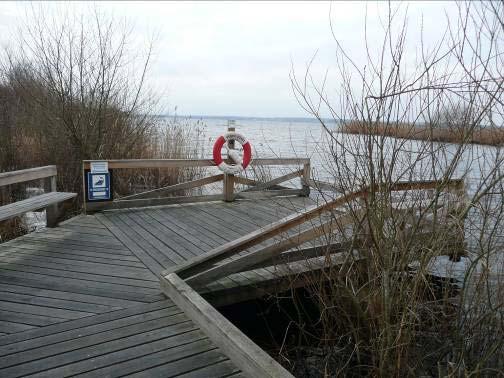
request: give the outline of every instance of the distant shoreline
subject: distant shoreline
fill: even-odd
[[[347,122],[339,127],[338,132],[349,134],[364,135],[376,135],[415,140],[419,140],[460,144],[461,142],[476,144],[494,146],[500,146],[504,145],[504,128],[489,127],[474,130],[470,136],[464,134],[464,130],[460,128],[439,128],[423,127],[419,125],[402,124],[394,125],[374,124],[370,125],[357,122]]]
[[[314,118],[302,117],[259,117],[247,116],[221,115],[217,116],[201,115],[177,115],[161,114],[155,116],[162,118],[171,118],[194,119],[208,119],[217,120],[254,121],[264,121],[302,123],[321,123],[318,119]],[[335,121],[331,119],[327,119],[326,122],[330,123],[334,123]]]

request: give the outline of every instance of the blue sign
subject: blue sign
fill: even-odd
[[[110,192],[110,172],[102,172],[98,173],[88,172],[88,178],[87,182],[88,186],[88,198],[90,201],[97,200],[110,200],[111,197]]]

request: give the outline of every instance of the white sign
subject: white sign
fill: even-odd
[[[91,173],[107,173],[108,171],[108,162],[106,161],[95,161],[97,162],[92,162],[90,163]]]

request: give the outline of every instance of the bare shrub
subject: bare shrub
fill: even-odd
[[[365,257],[364,262],[349,258],[346,264],[327,268],[324,275],[303,277],[309,284],[311,301],[319,308],[320,318],[314,329],[302,333],[303,340],[325,351],[319,365],[319,375],[430,376],[493,375],[504,371],[502,351],[504,332],[502,326],[503,306],[501,274],[502,266],[503,195],[502,155],[500,147],[473,146],[474,139],[494,138],[502,133],[495,125],[502,125],[503,97],[502,45],[504,8],[501,3],[458,3],[458,19],[448,19],[444,38],[434,46],[420,45],[416,72],[407,71],[405,58],[407,35],[404,13],[390,4],[383,35],[382,48],[375,57],[366,38],[365,44],[367,61],[354,62],[333,30],[337,51],[337,66],[341,85],[339,103],[329,100],[326,80],[317,83],[309,68],[302,76],[292,73],[293,90],[301,106],[320,121],[327,131],[330,168],[335,185],[345,192],[353,192],[362,187],[370,188],[364,201],[347,203],[347,210],[353,217],[351,225],[326,236],[327,240],[349,246],[347,253],[357,248]],[[440,183],[432,191],[395,193],[392,189],[399,181],[436,180]],[[450,179],[464,179],[468,193],[445,193]],[[361,135],[338,134],[330,129],[324,114],[330,114],[333,122]],[[303,331],[306,325],[302,317],[292,321]],[[445,270],[463,266],[458,275]],[[326,193],[319,193],[324,198],[332,198]],[[491,127],[490,135],[482,131]]]
[[[69,12],[58,18],[51,17],[44,11],[33,10],[21,28],[16,46],[8,50],[2,63],[2,89],[10,95],[11,107],[6,108],[10,118],[2,126],[2,132],[15,147],[15,153],[3,153],[2,169],[16,169],[47,164],[58,164],[58,186],[63,190],[81,193],[82,189],[81,173],[82,159],[124,158],[138,156],[146,146],[155,123],[152,112],[157,100],[147,91],[145,80],[152,47],[148,45],[143,58],[133,53],[129,46],[129,31],[125,25],[97,13],[78,16]]]

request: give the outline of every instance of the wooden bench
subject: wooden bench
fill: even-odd
[[[30,211],[46,209],[47,227],[54,227],[57,225],[59,214],[58,204],[77,196],[76,193],[56,192],[56,180],[57,170],[55,165],[47,166],[9,172],[0,173],[0,187],[35,180],[50,179],[50,192],[39,195],[23,200],[2,206],[0,206],[0,221],[2,221],[18,216]]]

